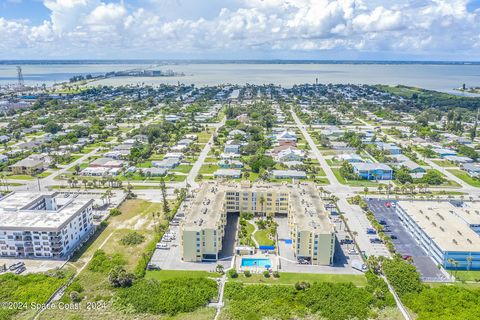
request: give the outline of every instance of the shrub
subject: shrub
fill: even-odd
[[[122,214],[121,210],[117,208],[110,209],[110,213],[109,211],[110,216],[117,216],[121,214]]]
[[[266,270],[263,272],[263,276],[266,278],[269,278],[270,276],[270,272]]]
[[[310,287],[310,283],[304,281],[300,281],[295,283],[295,289],[299,291],[302,290],[304,290]]]
[[[110,284],[114,287],[130,287],[133,283],[134,279],[134,275],[131,273],[127,273],[125,269],[121,266],[115,266],[110,272],[108,277]]]
[[[114,307],[117,309],[123,309],[127,308],[132,309],[136,313],[163,314],[167,314],[172,316],[184,312],[191,312],[200,307],[204,306],[216,296],[218,292],[216,281],[205,278],[187,279],[181,278],[160,281],[142,279],[134,283],[131,287],[119,289],[114,300]]]
[[[280,273],[278,271],[274,271],[272,274],[273,277],[275,278],[279,278],[280,277]]]
[[[126,263],[122,255],[120,254],[107,255],[103,250],[96,250],[88,266],[89,271],[106,273],[116,266],[124,265]]]
[[[79,303],[82,299],[80,295],[77,291],[71,291],[69,296],[71,301],[75,303]]]
[[[382,269],[385,275],[399,296],[401,297],[409,293],[416,293],[420,292],[423,288],[419,275],[414,266],[403,260],[399,258],[395,258],[393,259],[386,259],[382,265]]]
[[[234,269],[230,269],[229,271],[228,269],[227,275],[231,278],[237,278],[238,276],[238,274],[236,270]]]
[[[135,231],[131,231],[123,237],[122,238],[120,241],[122,245],[128,246],[132,246],[140,244],[145,241],[145,236]]]
[[[252,276],[251,272],[249,270],[245,270],[247,271],[244,271],[244,276],[247,277],[247,278]]]

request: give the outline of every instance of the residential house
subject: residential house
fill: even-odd
[[[393,155],[397,155],[402,153],[402,152],[401,148],[395,145],[396,144],[381,142],[377,142],[377,148],[384,151],[389,154]]]
[[[474,162],[474,160],[468,157],[462,156],[445,156],[444,159],[449,161],[458,165],[459,164],[470,163]]]
[[[224,153],[231,153],[238,154],[240,153],[240,149],[241,145],[238,143],[231,141],[229,141],[224,147]]]
[[[168,170],[169,169],[163,168],[142,168],[141,171],[142,171],[144,175],[149,176],[155,177],[158,176],[164,176],[167,174]]]
[[[240,178],[241,176],[241,171],[236,169],[219,169],[215,171],[214,176],[216,178],[234,178],[232,179]]]
[[[286,130],[276,135],[275,138],[277,142],[285,141],[289,141],[296,142],[297,140],[297,136],[295,132],[290,131]]]
[[[180,159],[176,158],[169,158],[159,161],[152,161],[152,164],[154,167],[168,169],[172,169],[176,167],[180,164]]]
[[[271,174],[273,178],[278,179],[291,179],[289,178],[296,179],[306,179],[307,175],[305,171],[293,170],[273,170]]]
[[[456,156],[457,154],[457,152],[453,150],[445,148],[435,148],[431,150],[438,156],[438,157],[443,158],[447,156]]]
[[[301,150],[294,148],[290,147],[279,152],[277,156],[277,161],[281,162],[296,161],[302,161],[305,157],[305,152]]]
[[[218,162],[218,166],[221,168],[226,169],[234,169],[243,168],[243,166],[244,166],[242,162],[238,160],[221,160]]]
[[[393,179],[393,169],[389,166],[385,164],[379,163],[352,163],[354,172],[363,179],[370,180],[389,180]]]
[[[338,156],[338,160],[339,159],[343,161],[346,161],[350,163],[358,163],[365,162],[365,161],[360,155],[353,153],[351,154],[342,154]]]
[[[104,157],[100,158],[98,158],[93,161],[89,164],[89,167],[97,167],[116,168],[122,168],[125,164],[126,162],[122,160],[118,160],[110,158]]]
[[[480,164],[478,163],[465,163],[461,165],[461,169],[465,171],[472,177],[479,177],[480,175]]]
[[[10,171],[14,174],[19,174],[17,175],[26,174],[31,175],[42,172],[45,168],[46,167],[46,163],[41,159],[37,159],[29,157],[26,158],[21,160],[17,162],[9,167]]]

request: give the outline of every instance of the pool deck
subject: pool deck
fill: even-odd
[[[278,271],[279,261],[279,259],[277,255],[273,254],[257,254],[253,255],[247,255],[237,256],[235,260],[236,268],[238,270],[241,272],[247,271],[247,270],[253,273],[261,273],[265,271],[265,267],[251,266],[242,266],[242,259],[246,258],[247,259],[269,259],[271,262],[271,266],[270,270],[274,271]]]

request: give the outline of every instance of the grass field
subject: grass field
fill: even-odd
[[[188,165],[182,164],[178,166],[174,169],[170,171],[174,172],[185,173],[189,173],[193,166],[192,165]]]
[[[293,273],[281,272],[279,278],[266,278],[261,274],[254,274],[250,277],[246,277],[242,274],[239,274],[239,277],[235,279],[229,279],[229,281],[237,281],[245,283],[252,283],[279,284],[283,284],[287,285],[294,284],[300,281],[315,282],[327,282],[340,283],[351,282],[357,286],[366,286],[366,279],[364,275],[336,274],[324,274],[302,273]]]
[[[445,168],[452,167],[458,167],[455,164],[450,162],[446,160],[433,160],[431,161],[438,165]]]
[[[199,174],[212,174],[217,170],[219,169],[219,166],[214,164],[205,164],[207,165],[202,165],[199,171]]]
[[[275,241],[271,239],[268,237],[269,231],[268,229],[262,229],[264,230],[259,230],[253,234],[254,237],[257,241],[260,246],[264,245],[269,246],[271,246],[275,244]]]
[[[480,180],[470,177],[467,172],[461,170],[455,169],[447,169],[449,172],[453,174],[457,177],[461,179],[468,184],[475,187],[480,187]]]
[[[459,271],[452,270],[448,270],[448,272],[456,277],[457,281],[472,281],[479,282],[478,284],[480,287],[480,271],[476,271],[458,270]]]

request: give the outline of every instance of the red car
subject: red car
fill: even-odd
[[[402,258],[404,260],[408,260],[412,259],[412,256],[408,255],[403,255]]]
[[[385,202],[385,206],[388,208],[392,207],[391,206],[391,203],[389,202]]]

